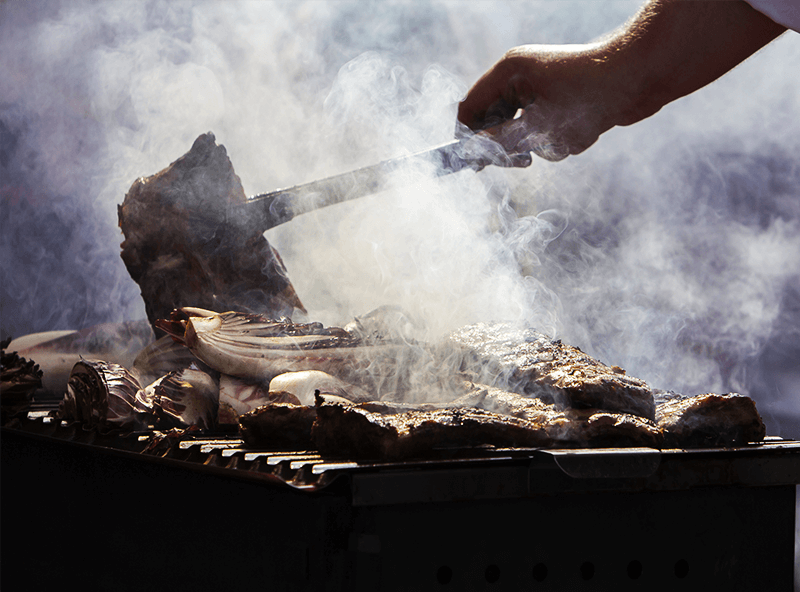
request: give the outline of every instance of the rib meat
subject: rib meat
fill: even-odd
[[[755,402],[751,398],[735,393],[721,395],[717,394],[704,394],[685,398],[678,396],[659,404],[656,411],[658,425],[664,434],[665,446],[683,448],[700,447],[728,446],[763,440],[766,433],[765,426],[756,408]]]
[[[522,447],[539,447],[548,445],[550,440],[543,426],[531,421],[468,407],[453,407],[429,410],[380,413],[377,403],[348,405],[338,401],[333,404],[319,397],[317,404],[317,418],[313,426],[313,440],[322,455],[364,459],[403,459],[432,456],[440,449],[487,445]],[[387,405],[387,410],[394,411],[393,405]]]
[[[642,380],[626,375],[624,370],[616,366],[608,366],[574,347],[527,328],[520,329],[505,323],[479,323],[464,327],[450,334],[449,345],[456,348],[457,361],[462,369],[472,374],[476,381],[507,388],[511,391],[534,395],[565,408],[588,408],[637,415],[651,420],[655,419],[655,406],[651,388]]]
[[[628,447],[632,446],[660,448],[663,440],[662,434],[655,422],[639,416],[626,413],[615,413],[590,409],[567,409],[561,410],[534,397],[527,397],[514,393],[507,392],[497,388],[473,385],[474,392],[464,396],[457,400],[493,412],[529,420],[544,426],[553,446],[566,447]]]

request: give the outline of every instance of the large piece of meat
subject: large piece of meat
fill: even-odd
[[[246,198],[240,179],[235,173],[224,146],[216,144],[214,134],[206,133],[197,138],[189,151],[162,171],[134,182],[118,210],[119,224],[125,236],[121,256],[131,276],[140,286],[148,318],[153,325],[157,319],[167,318],[173,309],[183,306],[201,307],[217,311],[234,310],[259,313],[274,318],[291,315],[295,309],[304,310],[278,254],[263,236],[264,230],[243,215],[233,216],[231,206],[245,202]]]
[[[551,441],[549,446],[568,447],[626,447],[635,446],[660,448],[663,440],[661,431],[654,421],[632,414],[606,411],[595,409],[558,409],[554,404],[546,404],[540,398],[523,396],[494,387],[487,387],[480,385],[472,385],[472,393],[461,397],[457,401],[496,413],[526,419],[544,426]]]
[[[664,434],[665,446],[682,448],[726,446],[737,445],[762,440],[766,433],[766,428],[756,408],[755,402],[749,397],[735,393],[723,394],[705,394],[689,397],[677,396],[659,403],[657,407],[657,424]]]
[[[449,449],[489,445],[501,447],[542,447],[550,445],[551,441],[544,426],[530,420],[507,416],[472,407],[448,407],[436,409],[409,410],[399,412],[390,404],[382,408],[381,403],[365,404],[349,404],[340,400],[331,402],[320,399],[316,409],[317,418],[313,426],[313,439],[320,453],[324,455],[363,459],[391,460],[427,457]]]
[[[520,328],[504,323],[477,323],[455,331],[449,335],[449,347],[454,346],[461,369],[471,373],[476,381],[503,387],[513,391],[536,396],[565,408],[585,408],[632,414],[651,420],[655,419],[655,405],[652,390],[644,381],[627,375],[624,370],[616,366],[609,366],[589,356],[576,347],[571,346],[528,328]]]
[[[326,394],[317,394],[316,407],[299,405],[264,405],[239,418],[243,438],[249,446],[287,448],[297,445],[316,447],[323,455],[361,459],[399,460],[457,453],[486,446],[535,448],[542,447],[638,446],[661,447],[661,432],[652,421],[634,415],[590,410],[561,410],[538,399],[470,383],[464,383],[465,394],[446,404],[412,404],[381,401],[357,402]]]

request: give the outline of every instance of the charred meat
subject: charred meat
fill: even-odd
[[[260,407],[243,415],[239,419],[241,436],[245,443],[252,446],[261,446],[279,449],[285,449],[304,450],[313,448],[312,437],[312,426],[316,418],[316,407],[289,402],[275,402]]]
[[[657,405],[657,424],[664,434],[665,446],[683,448],[698,447],[730,446],[763,440],[766,433],[765,426],[752,398],[734,393],[721,395],[717,394],[705,394],[689,397],[675,397]]]
[[[526,419],[543,425],[554,446],[565,447],[626,447],[635,446],[660,448],[663,440],[661,432],[655,422],[639,416],[626,413],[615,413],[590,409],[567,409],[561,410],[534,397],[527,397],[514,393],[507,392],[497,388],[472,385],[473,392],[460,398],[457,401],[500,414]]]
[[[505,323],[480,323],[464,327],[450,334],[449,345],[454,346],[460,357],[461,368],[473,375],[476,381],[495,385],[516,392],[534,395],[565,408],[588,408],[637,415],[651,420],[655,419],[655,406],[652,391],[644,381],[626,375],[624,370],[616,366],[608,366],[586,354],[579,349],[527,328],[520,329]]]
[[[163,170],[149,177],[136,179],[118,209],[119,224],[125,237],[121,256],[131,276],[140,286],[150,324],[167,317],[174,308],[191,305],[217,310],[238,310],[262,313],[275,317],[290,316],[295,309],[305,310],[297,296],[278,253],[263,236],[263,230],[243,216],[233,216],[231,206],[244,203],[247,198],[223,146],[216,144],[214,134],[208,133],[198,137],[188,152]]]
[[[317,418],[313,427],[313,439],[320,453],[324,455],[362,459],[404,459],[418,457],[428,457],[449,448],[460,448],[490,445],[498,446],[529,447],[548,446],[550,440],[543,426],[533,421],[498,414],[470,407],[455,407],[395,413],[391,404],[386,405],[387,413],[381,413],[380,404],[348,404],[341,401],[327,401],[320,396],[317,402]]]

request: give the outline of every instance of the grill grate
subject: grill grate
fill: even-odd
[[[386,462],[324,457],[314,450],[282,450],[249,448],[235,433],[164,432],[148,433],[109,431],[105,432],[49,417],[44,411],[31,411],[26,418],[16,420],[15,425],[3,428],[91,447],[100,452],[134,455],[149,461],[176,464],[195,470],[244,479],[270,482],[309,492],[323,490],[338,478],[345,476],[353,483],[353,504],[370,504],[500,497],[523,497],[540,493],[573,492],[593,490],[673,490],[702,486],[739,485],[754,486],[800,484],[800,442],[768,436],[764,442],[732,448],[677,449],[623,448],[563,449],[537,449],[481,447],[437,450],[433,458]],[[481,489],[474,489],[476,479],[482,483]]]
[[[666,450],[638,449],[551,450],[482,448],[440,451],[439,458],[388,463],[326,458],[312,450],[282,451],[247,448],[236,433],[162,435],[97,431],[51,418],[40,409],[2,428],[4,531],[16,544],[3,546],[3,579],[24,575],[31,587],[45,589],[74,584],[128,583],[130,588],[153,589],[152,573],[159,573],[161,588],[312,590],[583,590],[614,589],[629,590],[790,589],[793,573],[795,485],[800,479],[800,442],[770,438],[761,444],[729,449]]]

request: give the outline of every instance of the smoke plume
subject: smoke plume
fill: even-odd
[[[800,409],[797,403],[798,291],[800,169],[797,165],[800,38],[791,32],[712,85],[669,106],[644,123],[610,131],[588,152],[556,164],[539,160],[523,171],[489,168],[436,180],[425,170],[401,170],[396,189],[302,216],[266,234],[279,250],[311,319],[338,325],[381,305],[402,306],[432,339],[461,324],[482,320],[517,320],[561,338],[660,387],[690,394],[736,390],[755,397],[772,434],[800,435]],[[634,13],[639,2],[332,2],[51,2],[0,4],[0,115],[2,336],[144,318],[143,304],[119,257],[116,207],[136,177],[153,174],[185,152],[200,133],[211,130],[227,149],[248,193],[254,194],[307,181],[433,146],[453,137],[456,105],[471,83],[508,48],[521,43],[580,43],[607,33]]]

